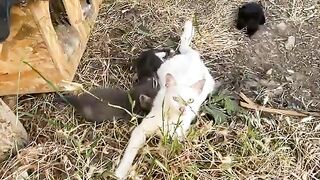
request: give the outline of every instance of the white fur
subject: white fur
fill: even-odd
[[[166,52],[159,52],[154,54],[162,61],[163,63],[164,61],[164,57],[166,56]]]
[[[207,68],[205,66],[201,60],[199,53],[191,48],[190,45],[194,31],[190,20],[185,23],[184,31],[181,37],[180,51],[181,53],[166,61],[162,64],[157,73],[159,77],[160,90],[154,100],[152,110],[133,131],[127,147],[118,167],[115,172],[115,175],[120,179],[125,179],[129,171],[135,157],[139,149],[143,147],[147,137],[155,133],[159,134],[168,133],[173,136],[175,132],[178,137],[182,138],[189,128],[192,120],[194,119],[202,104],[210,92],[214,90],[215,83]],[[187,105],[183,114],[177,110],[182,106],[171,99],[177,95],[186,101],[190,98],[195,101]],[[174,85],[169,85],[167,77],[168,72],[175,78]],[[197,90],[193,85],[198,83],[205,78],[203,88]]]
[[[202,92],[199,98],[197,98],[192,108],[193,111],[186,112],[190,115],[185,117],[182,121],[182,126],[178,127],[176,133],[179,138],[183,138],[183,136],[189,128],[192,121],[195,117],[201,105],[205,100],[209,93],[213,91],[215,86],[215,82],[213,78],[210,74],[208,68],[204,64],[200,57],[200,55],[197,51],[192,49],[190,45],[194,31],[191,20],[185,23],[184,31],[181,37],[180,54],[164,62],[160,67],[157,72],[159,79],[160,86],[164,88],[165,82],[165,74],[170,73],[176,78],[178,83],[182,85],[191,85],[201,79],[205,79],[206,81]]]

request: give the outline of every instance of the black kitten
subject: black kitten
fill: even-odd
[[[173,50],[169,49],[163,49],[159,50],[155,49],[150,49],[152,50],[149,50],[142,52],[138,59],[136,61],[135,66],[136,68],[138,81],[140,81],[146,78],[156,78],[157,76],[157,71],[166,58],[168,58],[173,52]]]
[[[266,20],[265,21],[265,17],[262,5],[258,3],[252,2],[244,4],[242,7],[239,8],[236,28],[240,30],[246,27],[247,29],[246,33],[249,37],[251,36],[258,30],[259,26],[264,24]]]
[[[76,111],[82,115],[85,119],[92,122],[96,122],[98,124],[106,120],[111,120],[114,118],[117,120],[121,119],[126,120],[130,120],[131,116],[125,110],[129,111],[130,113],[133,111],[134,113],[143,116],[151,110],[153,101],[160,87],[153,85],[155,84],[152,79],[147,79],[135,85],[130,91],[125,91],[120,89],[112,88],[98,88],[90,91],[91,94],[85,92],[78,95],[64,95],[65,99],[73,106],[75,107]],[[136,102],[132,110],[132,105],[129,98]],[[54,101],[63,101],[60,97]],[[119,108],[113,106],[118,106],[122,108]]]

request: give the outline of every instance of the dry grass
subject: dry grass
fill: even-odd
[[[159,146],[155,146],[155,138],[150,138],[147,146],[142,150],[136,160],[131,176],[136,178],[147,179],[295,179],[316,179],[320,177],[320,119],[307,119],[303,120],[254,112],[242,111],[223,124],[213,124],[213,121],[201,118],[194,124],[185,143],[181,144],[177,142],[160,142]],[[234,29],[233,24],[236,7],[242,2],[235,0],[223,1],[219,0],[183,1],[117,0],[104,3],[99,17],[76,77],[76,81],[83,84],[88,89],[98,86],[117,86],[125,89],[129,88],[133,78],[132,62],[142,50],[152,47],[176,47],[184,20],[194,14],[197,21],[198,33],[195,38],[194,45],[202,54],[208,66],[217,78],[221,78],[240,66],[229,59],[239,46],[245,46],[243,35]],[[17,109],[21,120],[32,137],[32,141],[27,148],[21,150],[17,156],[12,157],[2,164],[0,171],[0,179],[111,179],[112,173],[128,141],[130,131],[134,126],[130,124],[119,124],[112,122],[106,123],[98,127],[84,122],[81,118],[75,117],[72,108],[52,103],[53,93],[44,95],[24,96],[19,98]],[[286,3],[279,1],[264,2],[268,13],[269,22],[273,19],[280,19],[282,14],[288,13],[287,21],[296,24],[303,24],[313,14],[311,20],[319,16],[319,5],[312,1],[287,0]],[[318,13],[314,14],[306,11],[311,5],[315,5],[313,11]],[[224,66],[232,69],[219,69]]]

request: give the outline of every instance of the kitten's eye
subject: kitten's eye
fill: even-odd
[[[174,95],[173,100],[177,102],[179,101],[179,98],[176,96],[175,97]]]
[[[189,104],[194,102],[194,99],[190,98],[187,102]]]

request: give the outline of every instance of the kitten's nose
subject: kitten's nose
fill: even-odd
[[[185,111],[185,107],[181,107],[180,106],[179,111],[183,113]]]

